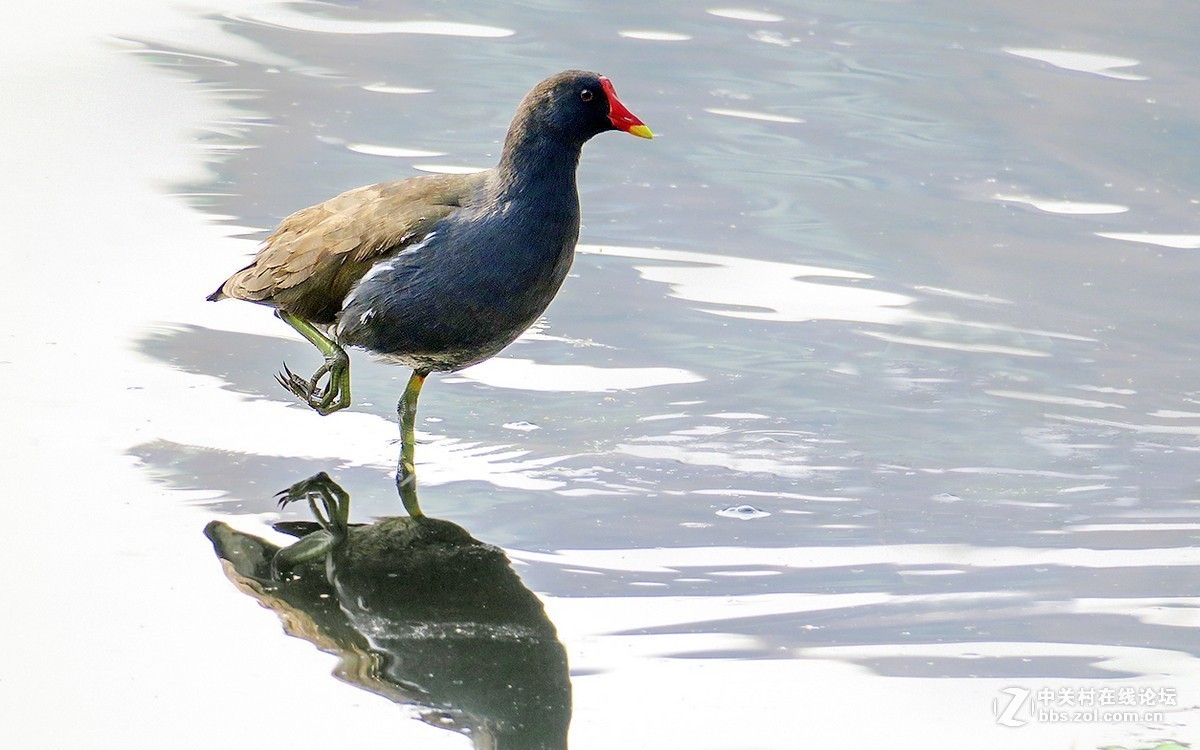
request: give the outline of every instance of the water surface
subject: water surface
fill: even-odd
[[[649,143],[609,133],[588,144],[578,177],[585,225],[572,275],[537,329],[488,364],[431,379],[422,399],[418,461],[425,511],[505,550],[556,626],[572,667],[572,747],[788,748],[855,737],[872,746],[901,735],[937,748],[966,739],[985,747],[1131,746],[1196,738],[1197,660],[1200,412],[1197,183],[1194,8],[1182,3],[1020,3],[777,2],[763,7],[618,2],[603,5],[367,2],[254,6],[210,19],[241,53],[146,37],[125,40],[128,52],[229,103],[236,114],[201,137],[210,173],[169,189],[194,209],[248,237],[213,249],[231,271],[281,216],[354,186],[416,174],[491,166],[516,101],[537,80],[566,66],[601,70],[659,138]],[[135,346],[159,366],[201,376],[222,402],[220,423],[148,433],[129,451],[156,480],[230,523],[276,521],[273,492],[322,469],[339,479],[361,521],[400,512],[389,477],[395,454],[394,405],[408,372],[356,356],[354,408],[322,420],[288,401],[271,376],[283,360],[301,370],[317,356],[259,308],[227,303],[142,333]],[[1008,688],[1167,688],[1179,696],[1161,720],[998,725],[993,700]],[[201,297],[221,278],[194,280]],[[300,503],[282,517],[308,518]]]

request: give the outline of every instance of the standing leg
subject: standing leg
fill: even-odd
[[[415,421],[419,394],[429,371],[414,370],[408,382],[403,395],[398,404],[398,411],[401,433],[401,454],[396,477],[396,483],[403,505],[411,517],[418,518],[424,515],[419,506],[416,491],[416,480],[414,454],[415,450]]]
[[[320,350],[324,358],[324,363],[309,380],[305,380],[292,373],[285,363],[284,371],[276,376],[281,385],[319,413],[325,415],[349,406],[351,402],[349,366],[349,358],[342,348],[310,322],[282,310],[276,310],[276,315],[289,325]],[[326,386],[320,387],[320,380],[328,374]]]

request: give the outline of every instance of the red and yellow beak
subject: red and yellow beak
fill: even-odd
[[[606,77],[600,76],[601,85],[608,99],[610,106],[609,120],[614,127],[620,130],[642,138],[653,139],[653,133],[641,120],[634,115],[619,101],[612,83]]]

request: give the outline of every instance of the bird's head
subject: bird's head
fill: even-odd
[[[525,114],[528,127],[542,128],[558,133],[571,140],[581,143],[602,132],[613,130],[620,130],[642,138],[653,138],[652,132],[639,118],[632,114],[618,98],[612,83],[608,78],[592,72],[577,70],[568,70],[545,79],[526,95],[518,111],[518,118]]]

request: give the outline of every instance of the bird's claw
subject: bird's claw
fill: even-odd
[[[308,406],[324,416],[344,408],[350,405],[349,376],[348,362],[340,359],[327,359],[311,378],[306,380],[295,374],[285,363],[281,372],[276,374],[276,380],[287,390]],[[326,381],[322,386],[322,380]]]
[[[274,494],[278,504],[281,509],[293,502],[316,496],[325,496],[328,492],[331,485],[336,485],[326,472],[322,471],[314,475],[298,482]]]
[[[348,522],[349,494],[326,473],[322,471],[306,479],[302,480],[275,494],[280,510],[295,501],[306,500],[318,524],[337,539],[344,537]]]

